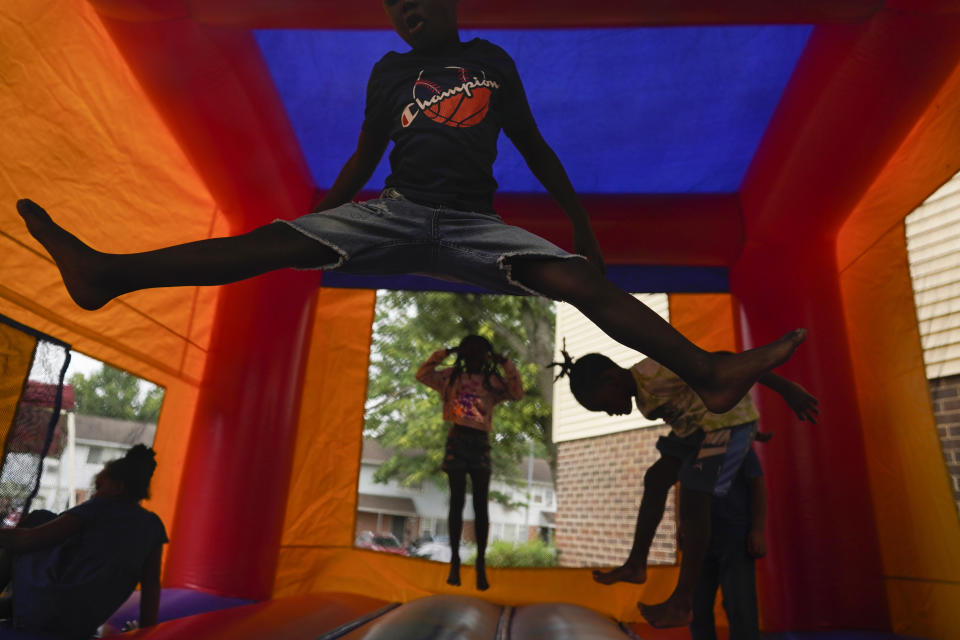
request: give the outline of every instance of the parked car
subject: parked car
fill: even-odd
[[[363,531],[355,538],[355,547],[407,556],[408,554],[407,550],[402,546],[397,538],[391,533],[375,533],[371,531]]]
[[[446,541],[434,540],[436,541],[426,542],[417,547],[416,553],[417,557],[426,558],[432,560],[446,563],[451,560],[452,552],[449,542],[449,538],[445,536]]]
[[[439,535],[435,536],[431,536],[431,540],[419,545],[413,554],[417,557],[424,558],[435,561],[447,563],[451,561],[452,551],[448,535]],[[476,553],[476,544],[471,542],[461,542],[460,547],[460,558],[467,559]]]
[[[17,510],[12,510],[2,517],[2,523],[0,523],[0,527],[5,528],[12,528],[16,527],[20,520],[21,516],[21,512]]]
[[[411,547],[418,548],[426,544],[434,542],[444,544],[449,544],[449,535],[435,535],[428,532],[418,537],[412,544]]]

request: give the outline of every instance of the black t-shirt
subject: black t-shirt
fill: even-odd
[[[474,39],[443,55],[426,55],[413,51],[401,54],[390,51],[374,66],[368,83],[364,130],[375,137],[386,135],[396,143],[390,155],[391,170],[385,183],[415,202],[442,204],[458,210],[493,212],[493,195],[497,186],[491,169],[497,153],[497,141],[501,128],[509,134],[535,126],[521,82],[512,59],[503,49],[485,40]]]

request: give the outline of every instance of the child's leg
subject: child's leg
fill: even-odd
[[[611,283],[594,267],[582,259],[530,259],[514,258],[511,262],[512,277],[529,288],[552,298],[568,302],[576,307],[613,339],[648,356],[675,372],[697,392],[710,410],[716,412],[726,412],[741,399],[762,374],[786,361],[805,337],[805,330],[796,330],[765,346],[737,354],[706,352],[692,343],[649,308]]]
[[[489,585],[485,572],[485,554],[489,529],[489,515],[488,510],[490,471],[475,470],[470,472],[472,488],[473,507],[475,515],[475,530],[477,545],[477,556],[475,565],[476,573],[476,588],[482,591],[488,589]]]
[[[692,605],[692,617],[689,629],[692,640],[717,640],[714,610],[714,605],[720,582],[720,572],[724,561],[717,554],[711,545],[704,561],[694,594]],[[739,635],[730,636],[739,640]]]
[[[463,518],[462,514],[465,502],[466,482],[466,472],[462,470],[447,470],[450,492],[450,503],[448,517],[448,524],[451,552],[450,568],[447,583],[456,586],[460,586],[460,577],[459,573],[460,565],[459,547],[462,530]]]
[[[602,584],[612,584],[616,582],[644,583],[646,578],[647,557],[657,528],[662,518],[669,489],[676,483],[681,463],[679,459],[664,456],[658,459],[646,472],[644,478],[644,488],[635,528],[635,533],[630,553],[623,565],[609,571],[594,570],[593,574],[594,580]]]
[[[0,549],[0,594],[6,591],[11,581],[12,577],[13,554],[6,549]]]
[[[728,620],[731,638],[747,640],[758,640],[760,636],[759,629],[755,569],[755,561],[747,551],[746,535],[733,536],[728,534],[729,542],[725,544],[723,561],[719,570],[719,583],[722,591],[724,608]]]
[[[20,200],[16,205],[30,232],[47,250],[57,264],[69,293],[77,304],[86,309],[97,309],[116,296],[140,289],[174,286],[198,286],[227,284],[286,267],[310,268],[336,262],[339,258],[335,251],[283,224],[269,224],[242,235],[223,238],[213,238],[152,251],[130,254],[109,254],[96,251],[55,223],[42,208],[29,200]]]
[[[55,519],[57,515],[49,510],[39,509],[30,512],[20,518],[16,528],[21,529],[38,527]],[[0,549],[0,593],[6,593],[11,585],[13,570],[13,553],[6,549]],[[6,598],[0,600],[0,618],[9,617],[10,601]]]
[[[657,628],[687,626],[691,621],[693,595],[709,545],[711,521],[710,517],[711,493],[693,490],[681,486],[680,513],[680,522],[683,544],[679,576],[677,586],[667,601],[656,605],[637,604],[644,618],[653,626]]]

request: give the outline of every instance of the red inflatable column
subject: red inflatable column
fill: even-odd
[[[227,287],[222,291],[213,340],[191,435],[165,573],[165,585],[197,588],[227,596],[255,599],[269,598],[274,578],[295,441],[298,402],[317,275],[309,273],[278,272]]]
[[[221,293],[211,343],[189,443],[165,571],[165,585],[195,587],[229,596],[262,599],[271,594],[289,483],[306,338],[319,273],[285,271],[225,287]],[[278,218],[290,219],[307,211],[314,186],[300,148],[253,35],[246,27],[209,27],[194,21],[182,2],[131,2],[96,2],[104,23],[137,78],[217,201],[233,233],[242,233]]]
[[[790,361],[776,371],[801,383],[820,399],[821,424],[800,423],[777,395],[761,386],[757,396],[763,429],[777,433],[770,443],[756,447],[764,464],[769,499],[768,518],[768,555],[759,565],[759,586],[765,631],[829,628],[889,629],[889,615],[882,578],[882,568],[855,389],[838,280],[833,241],[820,237],[803,244],[775,246],[748,246],[731,272],[731,291],[740,303],[742,340],[745,349],[765,343],[796,327],[808,327],[809,337]]]

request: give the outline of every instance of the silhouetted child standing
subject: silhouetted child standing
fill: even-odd
[[[523,396],[522,382],[518,371],[510,360],[495,353],[489,341],[479,335],[467,335],[455,349],[441,349],[435,352],[418,368],[416,379],[439,392],[443,400],[443,419],[452,424],[447,437],[442,468],[448,477],[450,490],[449,525],[451,560],[447,584],[460,585],[460,567],[459,544],[462,531],[467,473],[471,478],[477,547],[476,584],[478,590],[486,590],[489,586],[485,572],[485,552],[489,528],[488,500],[491,469],[489,434],[492,426],[493,408],[505,400],[520,400]],[[437,369],[438,365],[451,353],[458,356],[452,368]],[[504,369],[502,377],[497,370],[499,364]]]
[[[609,571],[594,571],[594,579],[604,585],[620,581],[642,584],[646,579],[647,556],[657,527],[662,517],[668,490],[679,480],[681,484],[679,523],[683,548],[678,584],[668,600],[656,605],[638,604],[645,619],[655,627],[685,626],[690,622],[692,598],[710,536],[710,507],[712,495],[725,495],[755,436],[758,415],[748,394],[728,412],[718,414],[708,411],[696,394],[677,376],[651,359],[645,359],[629,369],[622,368],[602,354],[587,354],[574,362],[564,350],[561,375],[569,374],[571,391],[578,402],[588,410],[605,412],[611,415],[626,415],[632,411],[632,401],[647,419],[662,419],[671,426],[671,433],[656,442],[662,456],[645,472],[643,493],[630,555],[622,566]],[[801,420],[817,421],[816,399],[798,384],[769,372],[760,378],[761,383],[779,393]]]
[[[766,555],[765,519],[766,511],[766,494],[761,463],[751,447],[725,496],[714,496],[711,506],[711,529],[709,545],[693,597],[692,618],[689,628],[692,640],[716,640],[714,604],[718,588],[722,591],[722,601],[729,625],[730,638],[734,640],[760,640],[755,569],[755,560]]]
[[[794,330],[768,345],[738,354],[708,353],[695,346],[649,308],[602,277],[603,260],[587,216],[557,156],[540,135],[513,61],[503,49],[481,38],[461,43],[457,23],[457,0],[384,0],[383,5],[397,33],[412,47],[407,53],[388,52],[373,68],[368,85],[365,115],[357,146],[315,212],[291,221],[277,221],[238,236],[208,239],[142,253],[109,254],[96,251],[54,222],[43,209],[28,199],[16,204],[30,232],[54,258],[70,295],[84,309],[98,309],[116,296],[146,288],[227,284],[281,268],[334,269],[363,274],[427,273],[472,283],[496,292],[516,294],[534,293],[571,303],[614,339],[661,362],[686,380],[713,411],[731,409],[764,372],[786,361],[805,337],[805,330]],[[505,224],[493,210],[494,181],[492,168],[501,129],[511,139],[535,175],[572,221],[574,255],[523,229]],[[391,172],[380,198],[362,203],[350,202],[372,175],[391,140]]]

